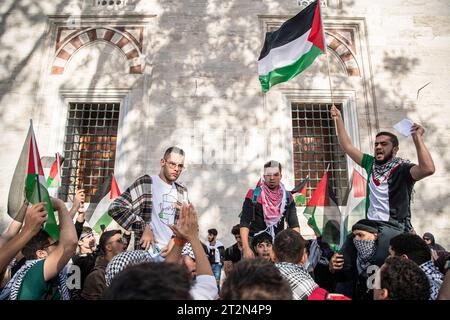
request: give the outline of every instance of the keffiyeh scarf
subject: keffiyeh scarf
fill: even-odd
[[[286,197],[286,192],[283,184],[281,182],[279,188],[272,190],[264,183],[261,189],[262,209],[263,207],[264,220],[267,228],[264,230],[255,234],[255,236],[263,232],[266,232],[272,236],[273,240],[275,237],[274,227],[279,223],[284,213],[287,200]]]
[[[27,273],[36,263],[43,259],[28,260],[16,273],[13,277],[7,284],[0,294],[0,300],[17,300],[20,289],[23,281]],[[59,274],[58,277],[59,283],[58,288],[60,292],[61,296],[61,300],[70,300],[70,296],[69,291],[67,287],[67,276],[64,268]]]
[[[155,261],[147,251],[139,250],[135,250],[133,251],[126,251],[114,257],[107,265],[105,275],[106,285],[109,286],[114,278],[116,276],[122,271],[128,267],[134,265],[142,263]]]
[[[368,267],[372,264],[372,260],[376,253],[377,246],[376,245],[376,241],[374,240],[359,240],[353,239],[353,242],[356,248],[357,252],[357,262],[358,274],[361,274],[366,271]]]
[[[436,300],[439,293],[439,291],[443,283],[443,279],[444,277],[442,273],[440,273],[431,260],[429,261],[424,263],[419,266],[424,272],[426,275],[429,281],[430,287],[430,300]]]
[[[383,164],[378,164],[377,165],[376,160],[373,165],[372,173],[374,180],[378,183],[384,182],[389,176],[390,174],[393,170],[395,168],[399,165],[405,163],[410,163],[410,161],[399,157],[394,157],[391,159]]]

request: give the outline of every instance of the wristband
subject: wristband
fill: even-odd
[[[186,240],[175,237],[174,240],[174,244],[180,247],[183,247],[186,243],[187,241]]]

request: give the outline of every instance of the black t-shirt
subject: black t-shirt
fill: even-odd
[[[240,226],[249,228],[250,232],[249,231],[251,237],[256,233],[264,230],[267,228],[266,224],[264,220],[264,215],[262,206],[261,201],[261,195],[259,195],[257,203],[255,205],[255,210],[253,210],[253,204],[252,199],[253,195],[253,191],[251,188],[248,192],[243,205],[242,213],[240,222]],[[295,204],[291,196],[289,203],[290,205],[286,204],[286,208],[281,219],[274,229],[275,235],[284,229],[284,223],[285,219],[290,228],[294,228],[299,227],[299,224]],[[253,212],[255,213],[253,220]]]
[[[240,261],[241,259],[241,249],[240,251],[237,243],[235,243],[235,244],[229,247],[225,250],[224,261],[231,261],[232,263],[236,263]]]

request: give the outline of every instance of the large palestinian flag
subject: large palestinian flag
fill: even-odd
[[[47,188],[47,184],[44,175],[43,167],[42,166],[36,140],[33,129],[32,123],[30,123],[30,134],[26,137],[29,137],[28,168],[25,184],[25,193],[27,200],[31,203],[46,202],[46,210],[48,214],[48,219],[45,224],[44,229],[50,236],[56,240],[59,239],[59,229],[55,217],[52,204],[50,198]]]
[[[267,92],[271,87],[277,84],[288,81],[303,71],[311,65],[317,56],[325,52],[325,47],[319,1],[316,0],[295,16],[283,23],[281,27],[275,31],[266,33],[265,42],[258,61],[258,68],[259,78],[263,92]]]
[[[308,225],[313,229],[317,236],[322,236],[322,240],[328,243],[333,250],[338,251],[340,248],[341,222],[341,215],[333,190],[332,186],[329,180],[329,173],[325,172],[322,178],[307,205],[303,213],[308,221]]]

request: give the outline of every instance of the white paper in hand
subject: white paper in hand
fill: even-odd
[[[399,133],[406,137],[410,136],[411,134],[411,127],[413,126],[414,122],[411,120],[407,118],[405,118],[393,126]]]

